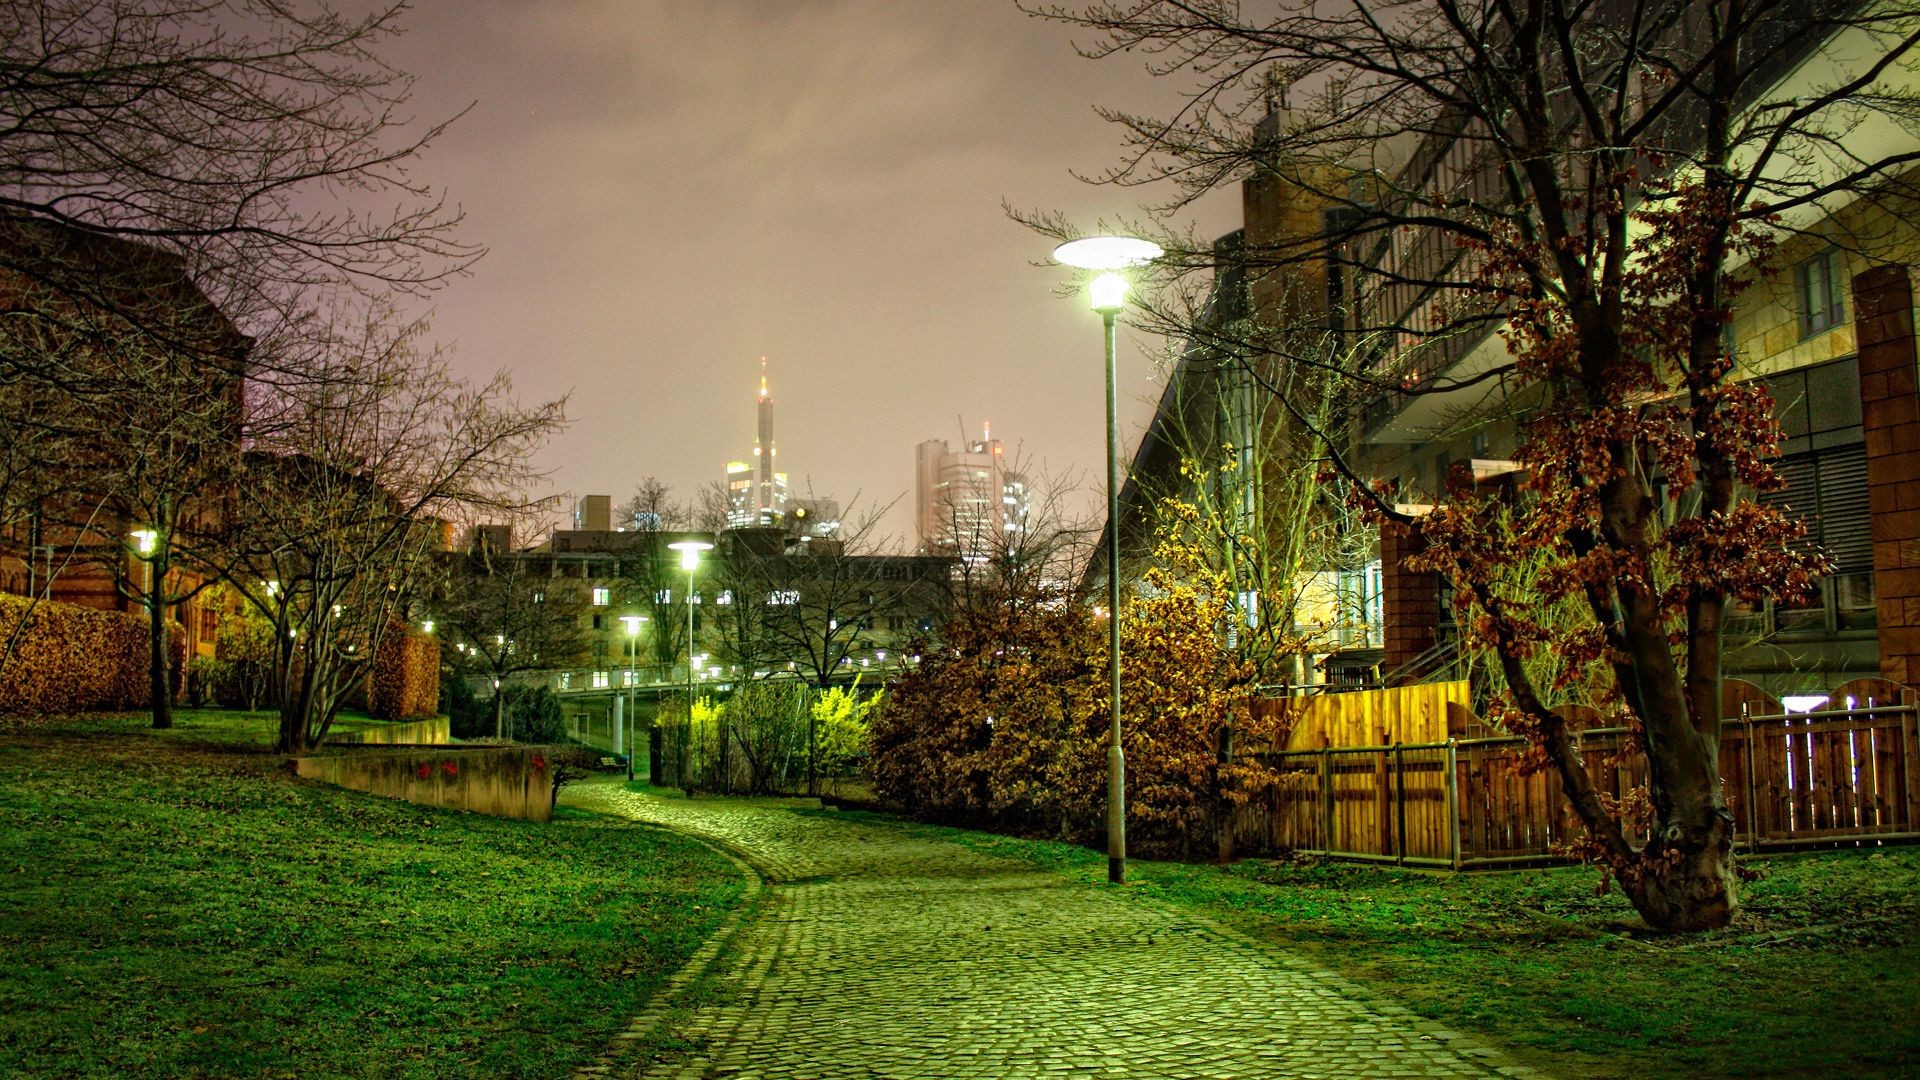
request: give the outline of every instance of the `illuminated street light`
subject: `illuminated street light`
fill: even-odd
[[[1110,711],[1108,811],[1109,882],[1124,883],[1126,855],[1125,832],[1124,757],[1122,748],[1119,609],[1120,599],[1118,535],[1119,521],[1119,476],[1116,387],[1116,318],[1123,309],[1129,282],[1118,271],[1145,265],[1164,254],[1157,244],[1133,237],[1099,236],[1063,243],[1053,250],[1053,259],[1062,265],[1103,272],[1088,285],[1091,308],[1103,317],[1106,369],[1108,500],[1108,609],[1115,616],[1108,619],[1109,641]]]
[[[686,594],[688,671],[687,676],[687,711],[677,753],[678,784],[685,790],[690,790],[687,775],[687,749],[691,734],[691,725],[694,703],[695,662],[694,651],[694,574],[698,567],[701,554],[714,548],[711,542],[700,540],[683,540],[670,543],[667,548],[680,552],[682,568],[687,571],[687,590]]]
[[[626,674],[627,691],[627,712],[626,727],[629,731],[637,733],[638,729],[635,707],[635,667],[637,659],[637,640],[641,624],[649,620],[645,615],[624,615],[619,618],[624,625],[629,647],[629,667]],[[630,782],[634,779],[635,738],[631,737],[627,740],[628,778]]]

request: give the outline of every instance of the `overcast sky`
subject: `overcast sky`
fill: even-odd
[[[982,420],[1049,473],[1085,473],[1091,499],[1105,473],[1099,317],[1054,293],[1067,272],[1031,265],[1050,245],[1005,217],[1001,203],[1061,210],[1085,229],[1105,215],[1133,213],[1154,195],[1074,180],[1119,159],[1119,132],[1092,115],[1094,103],[1164,111],[1176,87],[1147,76],[1142,59],[1081,60],[1067,28],[1026,17],[1008,0],[421,0],[388,57],[420,78],[414,100],[423,119],[475,105],[415,170],[465,208],[469,237],[491,248],[473,274],[435,297],[434,333],[475,376],[506,367],[524,399],[571,394],[570,426],[543,454],[557,492],[625,497],[644,475],[660,476],[683,498],[752,450],[759,357],[769,356],[779,462],[796,489],[873,505],[902,497],[886,528],[910,546],[914,446],[923,439],[977,433]],[[1158,392],[1159,371],[1140,343],[1120,357],[1124,442],[1132,446]],[[1213,236],[1237,225],[1237,198],[1201,207],[1200,231]]]

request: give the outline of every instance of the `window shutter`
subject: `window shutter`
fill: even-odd
[[[1820,538],[1832,560],[1834,573],[1871,572],[1873,560],[1865,446],[1862,442],[1823,451],[1817,454],[1820,513]]]

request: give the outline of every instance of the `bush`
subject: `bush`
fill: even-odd
[[[566,740],[564,714],[558,696],[546,685],[512,691],[507,702],[508,735],[519,743],[558,743]]]
[[[207,692],[216,704],[229,708],[253,711],[273,705],[275,633],[271,622],[258,616],[229,616],[221,619],[216,636],[216,660],[207,667]]]
[[[437,707],[440,658],[438,642],[430,636],[411,632],[405,624],[396,620],[389,625],[379,644],[367,682],[368,712],[375,717],[390,720],[408,720],[434,716]]]
[[[494,734],[494,727],[491,700],[477,699],[468,680],[457,673],[441,681],[442,692],[441,708],[449,717],[451,735],[456,738],[471,739],[490,737]]]
[[[14,650],[0,662],[0,714],[45,715],[82,710],[146,707],[150,702],[148,668],[148,626],[144,615],[109,611],[44,600],[36,603],[24,597],[0,594],[0,646],[11,640]],[[173,670],[169,681],[177,687],[184,662],[183,628],[174,623],[169,636]]]

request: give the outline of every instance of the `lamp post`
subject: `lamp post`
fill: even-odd
[[[687,711],[676,756],[678,785],[684,790],[691,790],[686,774],[688,755],[687,745],[692,733],[692,719],[694,703],[694,613],[693,606],[694,574],[699,564],[700,554],[715,547],[711,542],[700,540],[683,540],[668,544],[669,549],[680,552],[682,568],[687,572],[686,606],[687,610]]]
[[[629,665],[625,675],[627,694],[627,715],[626,724],[629,735],[626,740],[628,781],[634,780],[634,764],[636,735],[638,728],[635,707],[635,668],[637,657],[637,641],[640,624],[647,621],[647,617],[639,615],[625,615],[620,617],[625,627],[629,649]]]
[[[153,728],[162,729],[172,727],[171,690],[167,661],[168,647],[165,624],[162,620],[163,607],[155,579],[154,561],[160,553],[160,533],[149,526],[128,531],[134,552],[142,565],[142,599],[149,618],[149,679]]]
[[[1110,713],[1107,827],[1110,883],[1124,884],[1126,857],[1125,828],[1124,760],[1121,723],[1119,519],[1119,463],[1118,459],[1116,317],[1124,308],[1129,282],[1116,271],[1147,264],[1164,253],[1157,244],[1131,237],[1099,236],[1064,243],[1056,247],[1051,256],[1059,264],[1102,272],[1088,284],[1090,306],[1103,317],[1105,353],[1108,521],[1107,532]]]

